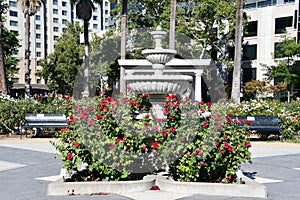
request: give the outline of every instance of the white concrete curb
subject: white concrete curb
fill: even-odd
[[[188,182],[180,182],[168,179],[167,176],[163,176],[159,175],[156,180],[156,184],[161,190],[169,192],[181,193],[194,194],[213,195],[220,196],[227,196],[246,197],[267,198],[266,187],[254,181],[247,177],[243,176],[242,179],[246,184],[224,184],[220,183]]]
[[[63,196],[72,194],[73,195],[97,194],[102,193],[118,193],[116,194],[125,193],[133,193],[147,191],[155,184],[155,180],[156,176],[146,176],[143,180],[133,181],[115,181],[81,182],[65,182],[61,179],[55,182],[49,184],[47,190],[47,195],[52,196]]]

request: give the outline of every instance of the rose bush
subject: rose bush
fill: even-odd
[[[42,113],[60,113],[64,114],[68,117],[72,112],[72,98],[69,96],[64,96],[59,94],[57,95],[51,95],[45,98],[41,95],[34,95],[34,98],[28,99],[12,99],[14,98],[0,96],[0,131],[3,132],[12,131],[16,131],[16,127],[19,127],[20,123],[23,126],[25,122],[25,113],[36,113],[34,114]]]
[[[151,110],[147,94],[136,95],[130,94],[116,98],[100,96],[92,99],[81,100],[73,105],[73,113],[68,117],[69,128],[64,129],[57,133],[58,138],[53,144],[62,155],[61,159],[64,166],[70,174],[72,180],[125,180],[138,178],[138,174],[152,173],[164,170],[169,172],[175,180],[187,181],[234,182],[236,177],[235,173],[242,162],[250,161],[250,153],[248,149],[250,145],[249,138],[244,128],[238,126],[239,122],[233,121],[220,111],[225,111],[219,106],[213,106],[209,103],[199,102],[194,103],[186,99],[179,101],[175,95],[167,95],[166,100],[162,106],[164,118],[153,117],[152,112],[145,112]],[[208,112],[211,116],[207,117]]]

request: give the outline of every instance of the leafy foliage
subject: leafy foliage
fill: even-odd
[[[145,112],[149,107],[147,94],[137,95],[130,94],[119,98],[99,96],[93,99],[87,99],[80,102],[73,107],[73,113],[69,118],[70,127],[57,133],[58,138],[53,144],[62,155],[63,164],[70,174],[73,181],[90,180],[124,180],[136,178],[136,174],[152,173],[170,168],[171,175],[177,180],[188,181],[234,182],[236,177],[235,173],[241,162],[250,161],[250,153],[247,149],[250,145],[248,136],[243,128],[238,127],[238,122],[232,121],[216,112],[210,119],[201,114],[210,111],[212,104],[197,103],[193,103],[186,99],[179,102],[175,95],[167,95],[163,108],[164,118],[155,118],[151,112]]]
[[[44,69],[40,71],[35,74],[44,78],[46,82],[50,89],[59,93],[71,95],[73,91],[75,80],[77,76],[81,66],[83,63],[84,51],[84,47],[79,43],[80,33],[82,32],[82,28],[78,24],[72,25],[71,23],[67,23],[67,31],[64,33],[62,35],[56,43],[54,53],[49,55],[46,59],[41,59],[41,65]]]

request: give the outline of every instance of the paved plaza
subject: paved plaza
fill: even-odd
[[[52,139],[38,139],[24,138],[21,140],[18,138],[0,138],[0,200],[60,200],[67,199],[82,200],[86,199],[111,200],[128,200],[132,199],[141,200],[148,200],[153,199],[160,200],[170,200],[174,199],[187,200],[215,200],[227,200],[231,199],[235,200],[239,199],[244,200],[258,200],[259,198],[226,197],[218,196],[192,195],[171,193],[161,191],[148,191],[139,193],[119,195],[115,194],[101,195],[59,196],[46,196],[48,184],[60,178],[59,174],[62,166],[61,162],[59,158],[54,158],[55,150],[49,142]],[[268,199],[275,200],[295,200],[300,199],[300,144],[293,144],[277,142],[268,143],[266,142],[252,142],[252,146],[251,150],[253,159],[253,164],[243,164],[241,169],[249,175],[247,176],[252,176],[254,180],[266,186],[268,193]]]

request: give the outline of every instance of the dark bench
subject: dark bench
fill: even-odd
[[[248,126],[247,130],[252,131],[261,131],[276,132],[280,134],[281,134],[281,139],[283,142],[284,138],[283,131],[281,130],[280,125],[280,121],[279,117],[275,116],[231,116],[232,121],[234,119],[241,121],[240,126],[244,126],[246,124],[246,120],[248,120],[252,123]]]
[[[54,128],[63,128],[68,127],[67,122],[66,116],[63,114],[26,114],[25,119],[25,124],[23,127],[24,130],[25,128],[26,138],[27,136],[26,128],[34,128],[38,129],[49,128],[53,129]],[[22,139],[22,130],[20,133],[20,139]]]

